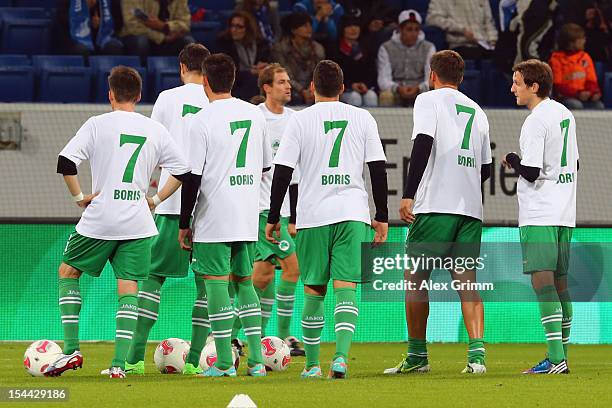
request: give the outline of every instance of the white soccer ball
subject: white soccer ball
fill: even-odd
[[[44,372],[50,364],[54,362],[63,352],[61,347],[55,342],[48,340],[39,340],[30,345],[25,352],[24,357],[24,367],[29,374],[33,376],[40,377],[44,375]]]
[[[199,365],[202,370],[206,370],[215,363],[217,359],[216,346],[214,341],[207,343],[202,352],[200,358],[200,363]],[[240,357],[237,349],[232,346],[233,360],[235,369],[236,368],[237,370],[240,362]]]
[[[190,348],[190,344],[180,338],[170,338],[161,342],[157,347],[154,354],[154,361],[157,368],[162,374],[169,374],[182,373],[185,363],[186,358]]]
[[[283,371],[287,369],[291,360],[290,350],[288,345],[281,338],[274,336],[267,336],[261,339],[261,350],[264,364],[268,370],[275,371]]]

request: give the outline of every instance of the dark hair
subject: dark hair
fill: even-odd
[[[245,36],[243,42],[250,45],[261,39],[262,35],[257,23],[252,14],[244,11],[234,11],[229,17],[227,21],[227,29],[225,30],[218,36],[229,39],[231,38],[230,32],[230,28],[233,18],[241,18],[244,20],[245,28]]]
[[[211,54],[209,50],[203,45],[198,43],[190,43],[183,48],[179,54],[179,62],[187,67],[187,71],[197,71],[202,74],[202,65],[204,60]]]
[[[207,79],[212,92],[217,93],[226,93],[231,92],[235,79],[235,75],[236,67],[231,57],[222,53],[217,53],[211,55],[204,60],[202,70]]]
[[[341,93],[343,82],[344,82],[343,71],[337,63],[330,60],[321,60],[316,66],[313,73],[313,80],[315,89],[318,94],[324,97],[333,97],[337,96]]]
[[[344,29],[349,26],[358,26],[361,28],[362,24],[361,20],[357,17],[351,14],[344,14],[339,20],[338,29],[337,31],[339,40],[344,37]]]
[[[558,36],[558,46],[559,50],[564,51],[574,51],[572,44],[577,40],[585,37],[585,33],[584,29],[580,25],[569,23],[562,26]]]
[[[265,94],[263,86],[267,84],[268,85],[272,85],[276,73],[289,72],[283,66],[278,63],[273,63],[266,66],[260,73],[258,79],[258,86],[262,95],[266,95]]]
[[[548,64],[542,61],[535,59],[530,59],[516,64],[513,68],[513,72],[519,72],[523,77],[525,84],[530,87],[535,83],[539,84],[539,88],[536,94],[541,98],[545,98],[549,96],[552,90],[553,82],[553,77],[552,70]]]
[[[294,12],[284,17],[281,22],[281,25],[284,35],[291,37],[294,30],[306,24],[313,24],[310,15],[305,12]]]
[[[131,102],[136,103],[138,100],[141,93],[142,84],[142,80],[138,72],[133,68],[121,65],[113,67],[108,78],[109,89],[113,92],[115,100],[120,103],[127,102]]]
[[[441,82],[457,86],[459,86],[463,79],[464,70],[465,64],[463,59],[457,52],[450,50],[445,50],[434,53],[430,63],[431,71],[435,72]]]

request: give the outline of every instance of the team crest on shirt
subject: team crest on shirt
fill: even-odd
[[[278,245],[279,249],[285,252],[285,251],[289,250],[290,246],[289,242],[286,240],[281,240]]]

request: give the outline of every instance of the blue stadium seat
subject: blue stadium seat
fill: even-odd
[[[0,7],[11,7],[12,5],[12,1],[10,0],[0,0]]]
[[[448,48],[445,32],[437,27],[424,25],[422,29],[425,35],[425,39],[431,42],[435,45],[437,50],[443,50]]]
[[[118,65],[122,65],[129,66],[136,69],[139,73],[143,81],[142,98],[145,102],[147,93],[146,69],[142,67],[138,56],[91,56],[89,60],[90,65],[94,79],[94,95],[93,100],[96,102],[108,102],[108,84],[107,79],[112,68]]]
[[[57,7],[57,0],[13,0],[11,4],[15,7],[39,7],[48,9]]]
[[[0,7],[0,19],[9,18],[28,18],[41,19],[49,17],[48,11],[41,7]]]
[[[483,60],[481,63],[481,73],[482,81],[485,85],[483,96],[484,105],[491,107],[512,108],[516,106],[515,101],[515,97],[510,93],[511,83],[511,78],[503,73],[489,60]]]
[[[292,9],[292,1],[290,0],[279,0],[278,3],[279,11],[291,11]]]
[[[606,72],[604,78],[604,82],[601,87],[603,89],[604,97],[604,103],[607,109],[608,108],[612,108],[612,72]]]
[[[216,39],[218,34],[221,29],[221,23],[217,22],[207,21],[202,22],[195,22],[191,24],[191,34],[195,39],[198,42],[206,46],[212,52],[216,52]]]
[[[181,85],[178,62],[176,57],[148,57],[147,62],[147,69],[150,76],[150,83],[152,83],[152,101],[156,100],[159,93],[164,90],[173,88]]]
[[[594,66],[599,86],[600,86],[601,89],[603,86],[604,77],[605,73],[605,63],[603,62],[594,62]]]
[[[37,55],[32,58],[33,64],[38,79],[38,91],[37,100],[43,102],[86,103],[90,101],[91,89],[91,69],[85,66],[83,56]]]
[[[464,75],[463,81],[459,88],[461,92],[465,94],[477,103],[480,104],[482,103],[482,99],[481,74],[479,70],[465,70]]]
[[[45,18],[15,17],[5,14],[0,14],[2,21],[2,53],[46,54],[49,49],[50,29],[51,19]]]
[[[0,102],[29,102],[33,101],[34,91],[34,69],[31,65],[30,59],[25,55],[0,55]]]
[[[235,9],[235,1],[231,0],[190,0],[190,5],[200,8],[200,7],[209,10]]]
[[[219,10],[218,13],[218,20],[222,25],[223,28],[227,28],[227,24],[228,20],[232,13],[234,13],[234,10],[229,9],[227,10]]]

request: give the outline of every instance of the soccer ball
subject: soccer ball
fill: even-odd
[[[161,373],[166,374],[182,373],[185,363],[186,358],[190,348],[190,344],[180,338],[170,338],[161,342],[157,347],[154,354],[154,361],[157,368]]]
[[[212,341],[207,343],[202,352],[200,358],[200,363],[199,365],[201,369],[206,370],[215,363],[217,359],[216,346],[214,341]],[[237,370],[239,365],[240,361],[238,350],[232,346],[232,350],[234,366]]]
[[[50,364],[56,360],[63,352],[61,347],[53,341],[47,340],[39,340],[30,345],[25,352],[24,357],[24,367],[29,374],[36,377],[40,377],[44,375],[44,372]]]
[[[283,340],[278,337],[272,336],[267,336],[261,339],[261,350],[264,364],[268,370],[275,371],[283,371],[287,369],[291,360],[290,350],[287,344]]]

